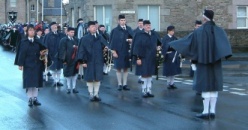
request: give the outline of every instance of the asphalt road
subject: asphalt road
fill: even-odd
[[[22,87],[22,72],[18,70],[18,67],[13,65],[15,55],[11,52],[5,51],[0,48],[0,55],[1,63],[0,72],[0,130],[27,130],[31,129],[40,130],[67,130],[133,130],[209,130],[248,130],[248,84],[247,80],[248,72],[247,62],[231,61],[224,62],[224,91],[220,92],[217,104],[216,119],[208,121],[195,118],[195,114],[202,112],[202,100],[200,96],[196,95],[192,88],[192,79],[187,76],[188,70],[186,65],[184,65],[184,70],[182,75],[178,76],[176,80],[177,90],[167,90],[166,82],[163,76],[158,80],[154,80],[153,88],[154,98],[144,99],[141,96],[141,90],[136,78],[131,71],[128,80],[128,84],[132,91],[117,91],[117,83],[114,70],[111,71],[108,76],[105,76],[100,89],[100,96],[103,102],[90,102],[88,96],[87,89],[85,81],[81,80],[77,81],[78,94],[66,94],[66,86],[60,87],[52,87],[52,79],[49,80],[39,92],[39,99],[42,104],[42,106],[30,108],[27,104],[28,100],[26,96],[25,91]],[[65,86],[65,81],[62,76],[62,80]]]

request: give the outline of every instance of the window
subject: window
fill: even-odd
[[[10,0],[10,7],[16,7],[16,0]]]
[[[31,5],[31,11],[34,11],[35,9],[35,5]]]
[[[140,5],[142,6],[138,6],[138,19],[150,20],[152,27],[152,29],[155,29],[156,31],[160,31],[160,6],[152,5],[153,6],[147,5]]]
[[[241,28],[240,29],[244,28],[248,28],[248,6],[239,6],[237,9],[237,28]]]
[[[35,23],[33,22],[35,22],[35,18],[31,18],[30,21],[31,22]]]
[[[97,20],[100,26],[100,24],[101,24],[105,25],[107,32],[110,32],[111,31],[112,21],[112,7],[109,5],[105,5],[107,6],[94,6],[94,20]]]

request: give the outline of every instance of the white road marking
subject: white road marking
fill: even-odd
[[[230,92],[230,93],[242,96],[248,95],[243,93],[237,92]]]
[[[235,88],[231,88],[229,89],[241,91],[245,91],[245,89]]]
[[[184,81],[193,83],[193,80],[186,80]]]
[[[223,89],[223,91],[227,91],[229,90]]]
[[[224,85],[224,86],[222,87],[227,88],[229,87]]]
[[[183,84],[192,85],[192,83],[182,82]]]

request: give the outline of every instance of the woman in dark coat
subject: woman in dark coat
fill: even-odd
[[[175,89],[178,87],[175,87],[174,83],[175,75],[180,74],[181,74],[180,61],[179,53],[177,53],[174,49],[170,47],[168,43],[170,43],[170,42],[178,39],[174,36],[174,32],[175,28],[174,26],[168,26],[167,29],[167,33],[168,33],[162,40],[162,52],[164,56],[163,71],[163,76],[166,76],[167,78],[168,89]]]
[[[78,53],[78,59],[81,65],[82,64],[84,68],[84,78],[87,83],[88,89],[90,96],[90,100],[93,101],[101,101],[98,94],[100,86],[100,82],[103,78],[103,67],[104,63],[103,56],[103,50],[105,47],[104,43],[101,42],[103,37],[101,35],[97,35],[96,32],[95,22],[93,21],[89,21],[88,24],[89,33],[83,37],[80,41],[80,43]]]
[[[18,61],[19,69],[23,71],[23,88],[26,89],[27,95],[29,99],[29,104],[28,104],[30,107],[34,105],[38,106],[42,104],[37,100],[38,94],[38,88],[44,87],[43,86],[43,75],[44,65],[44,61],[42,61],[40,57],[44,56],[46,48],[40,43],[38,39],[35,39],[35,31],[33,26],[29,25],[27,29],[27,38],[22,40],[20,44],[21,44],[19,50]]]
[[[68,27],[67,32],[67,36],[61,39],[60,43],[59,52],[59,58],[63,63],[64,64],[63,71],[64,77],[66,78],[67,84],[67,93],[70,94],[71,92],[71,83],[72,85],[72,92],[74,93],[78,93],[78,91],[76,89],[77,70],[76,68],[77,64],[77,60],[76,58],[78,45],[78,41],[77,38],[74,37],[74,28],[70,27]]]

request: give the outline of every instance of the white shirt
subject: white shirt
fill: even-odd
[[[28,40],[32,42],[34,41],[34,39],[29,37],[28,36]]]
[[[71,40],[73,40],[73,38],[69,36],[67,37]]]
[[[126,26],[120,26],[125,30],[126,30]]]
[[[168,35],[171,39],[172,36],[169,34]]]

